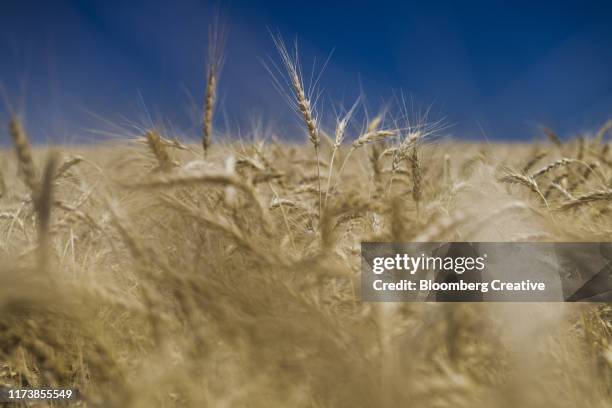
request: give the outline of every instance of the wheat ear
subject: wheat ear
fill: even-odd
[[[559,208],[559,210],[564,211],[580,207],[589,203],[597,201],[612,201],[612,190],[607,190],[605,191],[595,191],[579,196],[572,200],[563,204]]]
[[[213,125],[213,119],[215,107],[218,82],[224,59],[223,53],[225,44],[225,31],[224,27],[220,26],[217,19],[209,29],[208,48],[207,74],[206,87],[204,102],[202,144],[204,155],[207,156],[212,141]]]
[[[558,147],[560,148],[562,147],[562,143],[558,136],[556,134],[552,129],[545,127],[544,126],[543,131],[549,140]]]
[[[69,156],[71,157],[66,157],[62,163],[58,166],[56,173],[54,177],[57,179],[61,178],[65,174],[74,166],[78,164],[84,160],[81,156]]]
[[[384,150],[384,142],[380,143],[376,143],[372,145],[370,156],[370,162],[372,170],[376,197],[379,197],[381,194],[383,189],[382,184],[383,164],[381,159],[382,157],[382,153]]]
[[[419,206],[422,196],[421,186],[422,182],[422,170],[421,165],[419,160],[417,147],[418,143],[414,143],[410,159],[412,173],[413,187],[412,192],[412,196],[416,204],[417,218],[419,217]]]
[[[297,50],[297,43],[294,48],[295,49],[293,57],[289,52],[284,42],[280,36],[275,36],[273,40],[287,72],[295,101],[295,107],[302,117],[306,126],[309,140],[314,148],[317,165],[317,172],[319,195],[319,218],[321,218],[322,212],[322,193],[320,175],[321,173],[319,159],[320,134],[317,121],[312,108],[311,102],[305,91],[299,61]]]
[[[515,172],[508,171],[505,175],[498,179],[501,182],[511,184],[517,184],[522,185],[526,187],[538,195],[543,201],[546,206],[549,207],[548,202],[545,197],[542,193],[537,183],[534,178],[530,176],[526,176]]]
[[[536,151],[526,163],[523,168],[522,171],[524,173],[528,173],[533,167],[533,166],[547,155],[547,152],[543,151],[540,152]]]
[[[576,161],[576,160],[565,158],[563,158],[551,163],[535,172],[529,176],[534,180],[543,175],[557,168],[566,166]]]
[[[161,138],[159,134],[155,130],[151,130],[146,133],[145,137],[149,148],[157,160],[158,162],[158,167],[162,172],[166,172],[172,169],[173,165],[165,145],[161,142]]]
[[[32,149],[27,135],[20,120],[16,117],[13,117],[10,122],[9,127],[9,132],[13,140],[20,170],[24,181],[33,194],[37,189],[37,182],[36,171],[32,156]]]
[[[373,119],[368,125],[366,131],[353,142],[350,149],[344,159],[338,172],[337,179],[340,177],[349,158],[354,151],[369,144],[384,141],[389,138],[395,136],[398,132],[397,130],[383,129],[377,129],[382,120],[382,114]],[[340,180],[336,180],[336,186],[339,181]],[[380,154],[384,156],[384,152]]]
[[[357,100],[349,110],[343,118],[338,121],[335,132],[335,139],[329,165],[329,170],[326,190],[325,197],[325,207],[327,206],[328,198],[330,193],[331,181],[333,170],[334,161],[336,153],[343,141],[345,137],[346,133],[346,129],[351,118],[359,102],[359,97]]]

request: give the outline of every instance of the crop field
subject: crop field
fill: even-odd
[[[26,124],[17,114],[3,124],[2,137],[11,143],[0,154],[0,385],[15,387],[71,387],[80,390],[81,405],[95,407],[396,407],[612,407],[612,307],[605,303],[373,303],[360,302],[360,241],[410,242],[415,241],[608,241],[612,234],[612,155],[608,138],[612,123],[563,142],[548,128],[544,140],[519,144],[461,142],[445,139],[443,124],[388,114],[354,116],[359,104],[340,115],[335,125],[325,129],[317,120],[311,93],[304,88],[297,58],[277,39],[283,62],[275,77],[304,125],[303,143],[289,144],[283,136],[267,137],[256,132],[239,140],[214,137],[213,117],[219,64],[210,64],[203,113],[201,143],[186,143],[162,127],[145,128],[114,142],[87,146],[29,144]]]

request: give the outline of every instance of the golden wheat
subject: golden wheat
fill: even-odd
[[[304,87],[298,59],[277,36],[276,43],[287,72],[293,104],[305,126],[308,140],[302,145],[264,141],[259,133],[252,144],[217,141],[211,150],[212,124],[220,58],[210,58],[202,126],[203,161],[199,150],[151,130],[145,134],[146,145],[123,142],[113,146],[55,146],[62,154],[45,155],[44,147],[31,147],[21,122],[13,117],[8,130],[14,143],[14,153],[1,151],[0,244],[0,385],[11,387],[75,387],[83,400],[71,405],[99,407],[362,407],[412,405],[423,407],[609,407],[612,393],[612,309],[609,304],[485,304],[369,303],[360,301],[360,243],[368,241],[607,241],[612,230],[609,149],[607,124],[592,138],[563,141],[547,130],[555,147],[428,140],[433,126],[389,127],[382,113],[367,121],[352,143],[346,142],[358,102],[335,125],[334,139],[325,135],[314,108],[310,90]],[[321,168],[328,170],[324,199],[321,185]],[[551,164],[531,171],[546,156]],[[149,172],[152,152],[158,171]],[[42,164],[39,179],[34,162]],[[408,122],[400,116],[393,123]]]

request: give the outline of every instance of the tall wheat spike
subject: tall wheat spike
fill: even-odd
[[[223,65],[224,59],[225,35],[226,37],[225,27],[216,19],[209,29],[208,46],[208,55],[206,81],[206,88],[204,100],[204,106],[202,128],[202,145],[205,157],[207,156],[212,141],[213,129],[213,120],[215,108],[218,82]]]
[[[294,54],[291,55],[280,35],[273,36],[273,40],[286,70],[292,90],[295,107],[302,117],[306,126],[309,141],[313,145],[315,153],[315,158],[317,165],[317,173],[319,196],[319,219],[322,215],[322,204],[321,173],[319,160],[319,147],[321,138],[318,123],[312,108],[311,101],[305,90],[297,50],[297,43],[294,48]]]
[[[22,174],[24,182],[30,189],[33,194],[37,189],[37,179],[35,166],[33,160],[30,142],[21,122],[18,117],[14,116],[11,120],[9,126],[9,132],[13,140],[16,154],[18,160],[19,168]]]
[[[413,144],[412,152],[410,157],[411,169],[413,184],[412,195],[416,205],[417,217],[419,216],[419,212],[420,204],[422,197],[422,170],[420,162],[418,155],[418,142]]]

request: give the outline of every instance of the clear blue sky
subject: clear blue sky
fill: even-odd
[[[163,118],[186,134],[197,135],[197,112],[202,98],[208,24],[216,7],[222,11],[229,29],[225,69],[220,84],[222,111],[216,121],[245,129],[257,116],[282,128],[296,122],[284,101],[275,91],[260,60],[276,55],[267,29],[278,30],[289,40],[298,37],[305,65],[324,60],[333,49],[332,58],[320,81],[324,89],[322,111],[332,120],[335,105],[350,104],[361,88],[365,91],[371,109],[399,94],[412,95],[417,106],[433,105],[433,118],[445,117],[455,137],[481,138],[484,131],[488,138],[523,139],[537,136],[539,124],[546,124],[565,136],[596,127],[612,115],[612,2],[476,1],[375,1],[369,2],[295,1],[253,1],[209,2],[192,0],[160,1],[90,1],[60,0],[40,2],[4,0],[0,16],[0,82],[9,101],[25,114],[30,131],[39,140],[90,140],[99,137],[89,129],[108,129],[110,124],[147,123],[147,113],[155,118]],[[0,102],[0,121],[5,124],[7,109]]]

